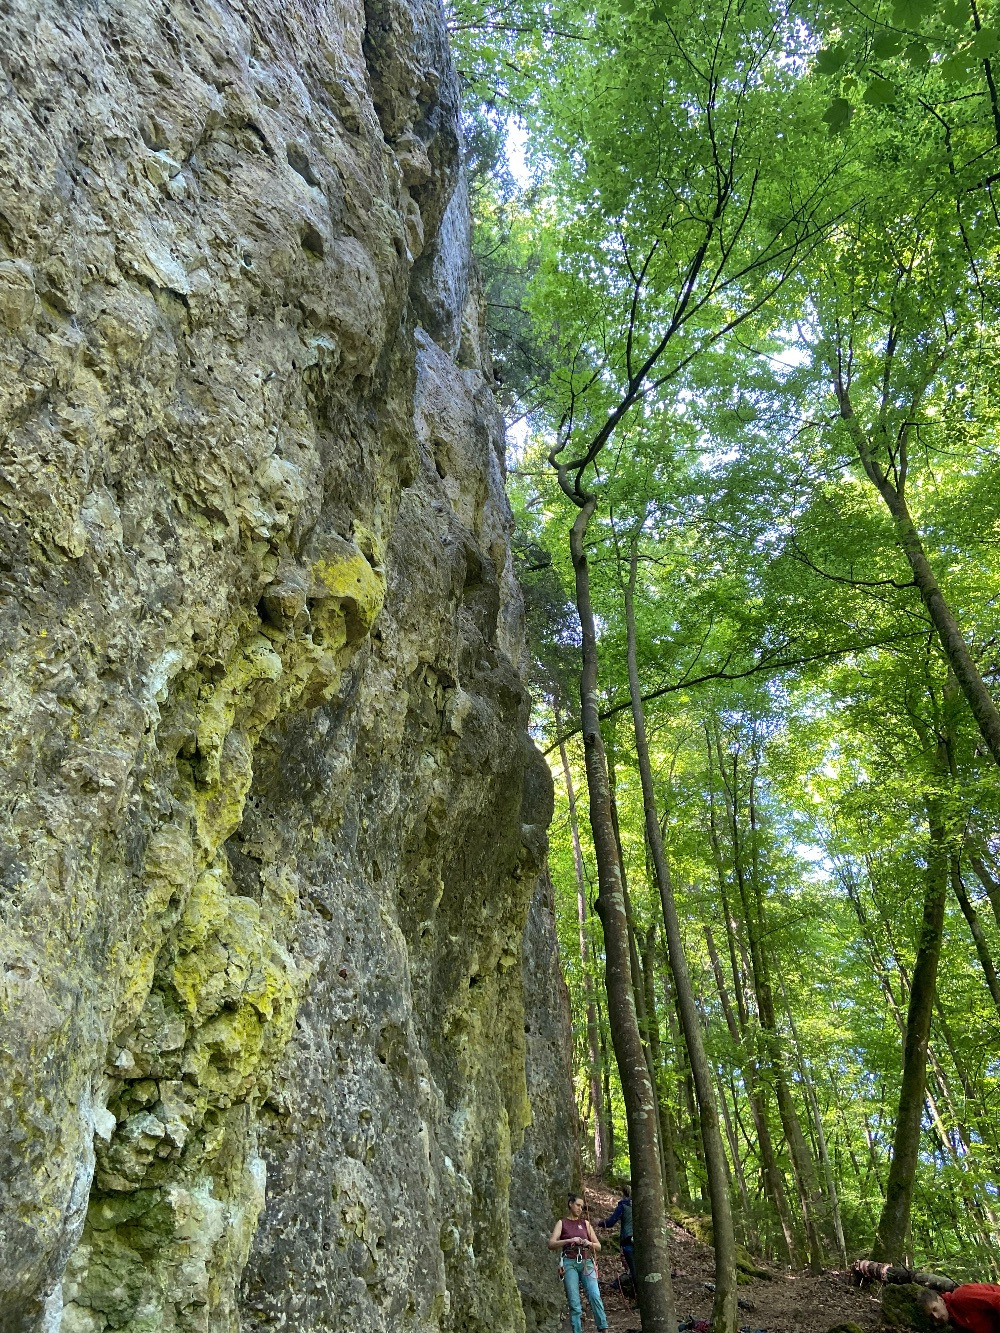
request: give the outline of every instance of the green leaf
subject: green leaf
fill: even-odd
[[[930,50],[923,41],[915,41],[908,44],[904,51],[904,56],[910,64],[919,67],[928,65],[930,61]]]
[[[875,106],[885,106],[894,103],[898,97],[898,90],[895,84],[890,80],[876,76],[869,83],[864,94],[864,103]]]
[[[844,129],[849,122],[853,114],[853,108],[846,98],[840,97],[833,100],[822,119],[827,123],[831,135],[837,133]]]
[[[939,67],[942,77],[950,81],[964,81],[972,77],[978,72],[971,68],[967,49],[948,57],[942,61]]]
[[[917,27],[924,18],[932,17],[936,6],[928,0],[895,0],[893,11],[893,21],[896,26],[913,29]]]
[[[833,75],[843,66],[847,59],[847,50],[841,46],[822,50],[817,54],[815,68],[817,73],[824,75]]]
[[[968,51],[978,60],[990,59],[996,55],[1000,49],[1000,35],[993,29],[983,28],[973,39]]]
[[[953,0],[941,6],[940,19],[950,26],[960,29],[965,28],[970,18],[970,12],[968,4],[963,0]]]
[[[875,36],[872,46],[873,55],[879,59],[889,58],[897,54],[903,43],[903,39],[900,34],[889,31],[882,31]]]

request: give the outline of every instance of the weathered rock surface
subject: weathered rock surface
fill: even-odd
[[[521,941],[550,815],[546,772],[526,741],[518,595],[510,569],[501,430],[484,353],[458,156],[457,98],[440,11],[432,0],[255,0],[4,1],[0,73],[0,565],[2,840],[0,863],[0,1330],[518,1330],[524,1321],[511,1254],[527,1291],[540,1259],[510,1240],[508,1204],[515,1151],[529,1122]],[[539,1146],[517,1162],[518,1197],[540,1201],[563,1185],[566,1147],[535,1119]],[[532,1005],[554,1013],[560,1004],[543,909],[536,905],[525,968]],[[546,1118],[568,1103],[565,1082],[549,1088]],[[548,1051],[534,1086],[565,1075]]]
[[[557,1276],[558,1258],[545,1248],[554,1221],[565,1214],[567,1189],[582,1189],[575,1102],[565,1092],[571,1085],[572,1034],[570,1000],[558,960],[552,885],[547,872],[542,875],[531,904],[524,935],[523,966],[528,1083],[532,1121],[515,1156],[511,1196],[511,1250],[528,1333],[553,1333],[564,1325],[565,1302]]]

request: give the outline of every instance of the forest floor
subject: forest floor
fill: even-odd
[[[739,1310],[738,1325],[749,1333],[825,1333],[841,1322],[852,1321],[868,1332],[879,1325],[881,1306],[876,1295],[849,1285],[845,1274],[829,1271],[817,1275],[806,1272],[792,1273],[761,1263],[775,1274],[771,1280],[757,1279],[739,1287],[739,1297],[754,1308]],[[710,1318],[713,1294],[705,1285],[714,1279],[714,1261],[712,1249],[678,1226],[672,1225],[672,1277],[679,1323]],[[604,1300],[611,1333],[639,1332],[637,1308],[618,1293],[604,1290]],[[587,1216],[593,1220],[610,1215],[620,1196],[593,1180],[586,1181]],[[600,1263],[602,1290],[618,1274],[620,1259],[614,1244],[604,1243]],[[594,1328],[587,1303],[584,1301],[584,1333]]]

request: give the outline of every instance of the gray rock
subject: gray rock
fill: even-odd
[[[317,0],[66,6],[57,0],[12,0],[6,7],[0,130],[0,569],[2,840],[0,863],[0,1328],[83,1330],[521,1330],[523,1291],[539,1284],[537,1251],[510,1232],[510,1182],[540,1210],[567,1162],[569,1086],[552,1045],[529,1043],[534,1120],[526,1085],[525,1004],[551,1015],[561,1003],[544,912],[525,921],[544,852],[545,776],[527,741],[520,603],[511,569],[501,427],[482,338],[458,160],[458,99],[440,8],[429,0],[370,0],[364,8]],[[528,1125],[540,1148],[513,1161]]]
[[[510,1201],[512,1254],[528,1333],[553,1333],[564,1326],[565,1299],[557,1271],[558,1259],[545,1248],[555,1219],[564,1215],[567,1190],[581,1186],[577,1114],[572,1092],[570,1061],[572,1034],[569,996],[559,965],[551,882],[547,872],[540,876],[525,928],[522,957],[529,1101],[533,1117],[514,1160]]]

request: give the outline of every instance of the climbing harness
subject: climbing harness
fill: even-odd
[[[588,1259],[593,1265],[594,1276],[599,1279],[599,1273],[596,1255],[591,1252],[585,1252],[583,1246],[577,1245],[575,1254],[571,1256],[573,1261],[585,1265]],[[559,1275],[560,1279],[565,1278],[565,1269],[566,1253],[565,1249],[561,1253],[559,1268]]]

